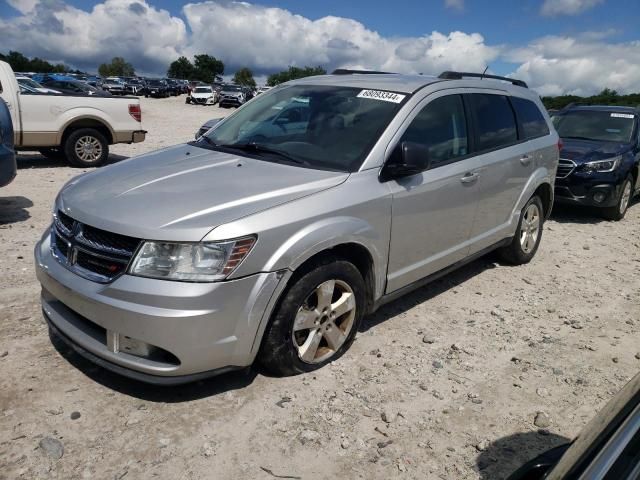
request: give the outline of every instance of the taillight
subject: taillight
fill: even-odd
[[[131,104],[128,106],[129,112],[129,113],[136,121],[141,122],[142,112],[141,113],[141,108],[139,104]]]

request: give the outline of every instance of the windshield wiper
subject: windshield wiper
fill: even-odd
[[[598,141],[591,138],[578,136],[565,136],[561,138],[574,139],[591,141]]]
[[[305,165],[309,165],[308,162],[292,156],[286,152],[277,149],[273,149],[265,145],[253,142],[247,143],[240,143],[217,145],[216,146],[220,147],[240,150],[248,152],[261,153],[276,155],[289,161],[298,164]]]

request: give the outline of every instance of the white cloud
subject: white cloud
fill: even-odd
[[[463,11],[465,7],[465,0],[445,0],[445,8],[449,8],[454,10]]]
[[[394,38],[383,37],[355,20],[331,16],[312,20],[279,8],[270,8],[238,2],[209,2],[185,5],[183,11],[192,32],[189,48],[193,53],[201,51],[222,52],[218,54],[230,65],[251,65],[259,71],[272,71],[290,65],[323,65],[330,68],[345,66],[357,66],[414,73],[435,73],[444,69],[459,68],[482,69],[499,55],[498,48],[485,45],[482,35],[453,32],[447,35],[436,32],[420,37]]]
[[[568,15],[577,15],[596,6],[605,0],[545,0],[542,6],[541,11],[542,14],[547,16]]]
[[[537,40],[526,47],[513,50],[505,54],[506,59],[520,65],[512,75],[516,78],[524,79],[542,95],[556,95],[566,93],[580,95],[586,95],[596,93],[606,87],[627,93],[640,91],[640,41],[620,43],[604,43],[598,35],[590,34],[580,37],[547,36]]]
[[[36,1],[33,7],[21,16],[6,20],[0,19],[0,27],[3,48],[17,50],[27,55],[54,60],[62,60],[74,66],[96,70],[99,63],[106,61],[117,55],[123,56],[134,63],[140,70],[153,70],[178,56],[179,50],[187,41],[186,27],[183,21],[166,11],[152,7],[145,0],[107,0],[94,6],[91,11],[80,10],[59,0]]]
[[[250,66],[258,77],[290,66],[321,65],[329,70],[339,67],[367,68],[408,73],[436,74],[444,70],[482,71],[497,61],[515,64],[513,76],[524,80],[543,94],[575,93],[588,95],[609,86],[622,92],[640,91],[640,41],[612,43],[616,31],[587,32],[571,37],[551,36],[538,39],[520,47],[489,45],[481,34],[456,31],[448,33],[435,32],[413,37],[386,37],[353,19],[330,16],[313,20],[280,8],[272,8],[229,0],[204,1],[184,5],[181,18],[153,5],[153,0],[105,0],[88,11],[69,6],[64,0],[8,0],[24,13],[14,18],[0,19],[0,51],[13,50],[95,72],[99,64],[117,55],[125,57],[140,73],[163,74],[169,63],[181,55],[208,53],[225,61],[227,76],[240,66]]]

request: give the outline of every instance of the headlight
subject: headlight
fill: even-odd
[[[611,172],[615,170],[619,165],[621,161],[622,157],[618,156],[605,160],[590,162],[588,162],[582,165],[582,170],[589,173],[594,172]]]
[[[129,270],[130,275],[154,278],[198,282],[209,282],[222,280],[229,276],[248,254],[256,241],[256,237],[246,237],[241,239],[217,242],[183,243],[158,242],[152,241],[145,242],[138,252]]]

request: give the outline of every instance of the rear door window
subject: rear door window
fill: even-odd
[[[475,119],[476,141],[476,151],[482,151],[491,150],[511,145],[518,141],[517,129],[515,115],[507,97],[503,95],[489,94],[468,94],[470,107]]]
[[[428,148],[432,165],[436,165],[453,160],[468,154],[468,140],[464,107],[461,95],[450,95],[438,98],[427,104],[413,120],[401,138],[400,142],[408,141],[421,144]]]
[[[511,97],[511,101],[515,111],[521,128],[521,139],[531,139],[547,135],[549,132],[548,126],[544,118],[537,105],[533,102],[529,100],[517,97]]]

